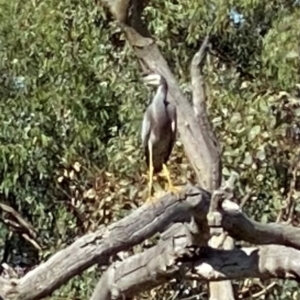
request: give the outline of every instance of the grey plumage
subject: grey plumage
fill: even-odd
[[[160,172],[168,160],[174,145],[176,139],[177,127],[177,121],[176,108],[174,105],[167,101],[168,86],[166,80],[161,76],[157,74],[151,74],[144,78],[144,81],[149,84],[158,86],[157,92],[153,99],[151,104],[148,107],[144,115],[142,126],[142,142],[147,164],[149,168],[149,147],[152,147],[153,167],[153,172]]]

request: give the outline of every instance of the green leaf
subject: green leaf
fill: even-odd
[[[249,133],[249,141],[251,141],[255,139],[260,133],[261,131],[261,127],[260,125],[256,125],[252,127]]]
[[[299,52],[292,50],[294,51],[291,51],[286,54],[286,58],[289,59],[298,58],[299,56]]]

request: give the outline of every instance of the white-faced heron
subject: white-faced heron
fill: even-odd
[[[168,183],[168,190],[176,194],[177,190],[178,189],[173,186],[170,178],[170,174],[166,166],[168,160],[176,139],[177,127],[177,119],[176,108],[174,105],[167,101],[168,86],[164,77],[157,74],[145,75],[143,79],[146,84],[151,85],[158,86],[157,91],[151,103],[144,114],[142,126],[142,143],[146,159],[147,165],[149,169],[149,191],[148,189],[149,196],[148,200],[151,200],[153,180],[153,174],[163,170],[164,175],[167,179]]]

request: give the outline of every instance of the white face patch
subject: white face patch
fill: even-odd
[[[171,124],[171,128],[174,133],[175,131],[175,121],[172,121]]]

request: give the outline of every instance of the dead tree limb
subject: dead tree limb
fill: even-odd
[[[145,204],[123,219],[107,227],[101,227],[96,232],[85,235],[66,248],[57,252],[47,261],[31,271],[19,280],[8,281],[5,287],[0,285],[0,296],[6,300],[36,300],[45,297],[64,284],[73,277],[96,263],[102,265],[107,263],[110,256],[140,243],[157,232],[162,232],[173,223],[189,222],[194,215],[204,220],[208,212],[210,200],[210,194],[203,190],[192,187],[188,187],[185,192],[179,197],[168,193],[153,205]],[[230,201],[224,200],[223,205],[222,227],[227,231],[229,235],[237,239],[260,245],[275,244],[288,246],[300,250],[300,229],[275,223],[271,224],[261,224],[246,217],[235,204]],[[201,236],[201,233],[195,235]]]
[[[201,186],[211,192],[219,188],[222,179],[221,172],[221,151],[208,117],[206,107],[206,98],[205,87],[202,75],[203,64],[206,53],[209,36],[205,38],[200,49],[193,58],[191,66],[191,75],[194,107],[191,106],[181,91],[176,80],[150,34],[140,18],[146,1],[131,0],[133,1],[121,0],[103,0],[102,4],[107,7],[119,23],[125,34],[127,39],[143,66],[147,66],[151,70],[163,75],[167,81],[169,89],[168,100],[177,106],[178,125],[178,130],[186,153],[194,169]],[[217,299],[223,299],[220,295]],[[227,296],[226,300],[231,300]],[[224,293],[219,294],[224,295]]]
[[[169,88],[169,100],[176,105],[178,113],[178,130],[186,153],[197,175],[198,181],[202,187],[211,192],[219,188],[222,179],[221,154],[219,144],[209,120],[206,107],[206,94],[202,71],[209,41],[209,36],[205,37],[201,47],[194,57],[191,64],[191,78],[193,94],[193,108],[189,103],[182,93],[173,75],[150,34],[147,30],[141,19],[141,15],[143,8],[145,2],[134,0],[130,2],[126,0],[103,0],[102,2],[110,11],[119,22],[125,33],[128,41],[133,48],[138,58],[142,61],[142,65],[161,74],[166,78]],[[224,293],[222,290],[217,298],[222,299],[222,295],[228,295],[225,299],[230,300],[229,296],[230,291]],[[229,286],[227,282],[223,287],[228,290]]]
[[[220,146],[208,117],[206,103],[207,97],[204,79],[202,73],[207,52],[207,49],[209,41],[209,36],[206,36],[203,41],[201,46],[198,52],[194,56],[192,60],[190,69],[192,90],[193,94],[193,106],[196,118],[200,125],[202,135],[206,145],[207,145],[210,152],[205,154],[206,158],[204,162],[206,165],[204,170],[210,173],[212,178],[210,184],[207,188],[211,191],[218,189],[220,186],[222,177],[221,176],[221,155]]]
[[[220,189],[213,192],[210,203],[209,210],[207,217],[207,222],[210,229],[210,234],[211,238],[207,244],[213,248],[219,248],[223,249],[230,250],[234,248],[234,242],[232,238],[227,235],[222,226],[222,215],[223,217],[222,205],[225,200],[233,198],[233,193],[234,185],[236,177],[234,173],[230,178]],[[210,298],[212,300],[218,300],[223,299],[234,300],[234,292],[231,283],[228,279],[227,281],[217,282],[209,282]]]
[[[200,49],[193,58],[191,66],[191,76],[193,95],[193,108],[189,103],[182,93],[173,75],[150,34],[147,30],[141,19],[141,15],[145,1],[134,0],[130,2],[126,0],[103,0],[102,4],[109,8],[110,11],[119,22],[125,33],[128,41],[133,48],[138,58],[142,61],[142,65],[161,74],[166,78],[169,88],[169,100],[176,105],[178,113],[178,130],[186,153],[197,175],[198,181],[202,187],[211,192],[219,188],[222,179],[221,172],[221,156],[219,144],[208,118],[206,106],[206,97],[205,86],[202,74],[202,70],[209,40],[208,35],[204,40]],[[219,295],[225,295],[222,291]],[[218,295],[218,299],[223,298]],[[225,294],[229,295],[229,291]],[[227,295],[227,300],[230,300]],[[228,290],[228,283],[226,287]]]
[[[206,170],[209,170],[211,177],[210,184],[210,188],[214,190],[220,187],[222,178],[221,173],[222,173],[221,154],[220,146],[208,117],[206,104],[207,98],[204,79],[202,74],[209,41],[209,36],[207,35],[204,39],[199,51],[193,57],[191,65],[191,82],[193,94],[193,106],[195,113],[195,117],[197,118],[200,125],[201,131],[206,144],[211,151],[204,163],[206,163]],[[234,241],[231,237],[225,236],[223,232],[218,236],[212,233],[217,230],[209,223],[218,223],[216,219],[219,215],[219,224],[221,221],[221,215],[217,210],[217,204],[212,201],[208,218],[208,225],[210,228],[211,238],[209,241],[209,245],[217,248],[226,244],[226,249],[233,249],[234,245]],[[230,300],[234,300],[234,296],[232,286],[230,281],[223,282],[209,282],[210,298],[212,300],[219,300],[223,299]],[[215,199],[214,195],[211,199]],[[221,227],[218,228],[223,231]]]
[[[199,184],[204,188],[211,191],[219,187],[216,183],[220,182],[220,167],[217,168],[219,173],[211,172],[211,167],[207,164],[213,162],[216,164],[220,163],[219,149],[217,143],[207,142],[208,139],[202,135],[212,136],[213,132],[206,132],[207,129],[201,127],[202,123],[199,122],[199,118],[196,115],[193,108],[183,94],[165,59],[161,54],[154,40],[141,20],[141,14],[146,2],[135,0],[129,2],[128,0],[99,0],[103,5],[108,8],[120,25],[124,32],[129,43],[132,47],[138,59],[142,62],[143,66],[153,71],[163,75],[166,79],[169,87],[168,100],[177,106],[178,114],[178,130],[186,153],[190,161],[194,168]],[[217,178],[212,180],[212,175]],[[194,96],[200,94],[197,92]],[[123,14],[127,11],[127,15]],[[200,64],[195,67],[200,67]]]
[[[39,244],[37,240],[37,235],[36,231],[31,224],[24,219],[17,211],[10,206],[4,203],[0,203],[0,212],[2,216],[0,217],[0,221],[8,227],[9,227],[10,231],[15,232],[19,234],[30,243],[38,250],[41,250],[41,246]]]
[[[275,278],[288,279],[292,279],[300,282],[300,251],[285,246],[271,245],[258,247],[228,250],[215,249],[210,247],[193,247],[193,239],[188,230],[184,231],[179,226],[177,234],[171,235],[167,239],[160,241],[157,246],[128,258],[121,262],[117,262],[110,266],[108,270],[98,283],[91,300],[109,300],[124,299],[123,296],[130,297],[173,279],[189,279],[207,282],[214,282],[222,281],[226,283],[233,279],[257,278],[266,279]],[[223,295],[227,297],[231,295]]]
[[[145,291],[172,279],[172,275],[177,268],[174,263],[184,252],[187,249],[193,245],[193,236],[190,231],[189,225],[183,226],[180,224],[175,224],[166,232],[162,236],[160,241],[157,246],[150,248],[150,249],[139,254],[133,255],[122,262],[118,262],[110,266],[109,268],[101,278],[90,300],[108,300],[121,298],[121,296],[131,296],[135,295],[139,292]]]

